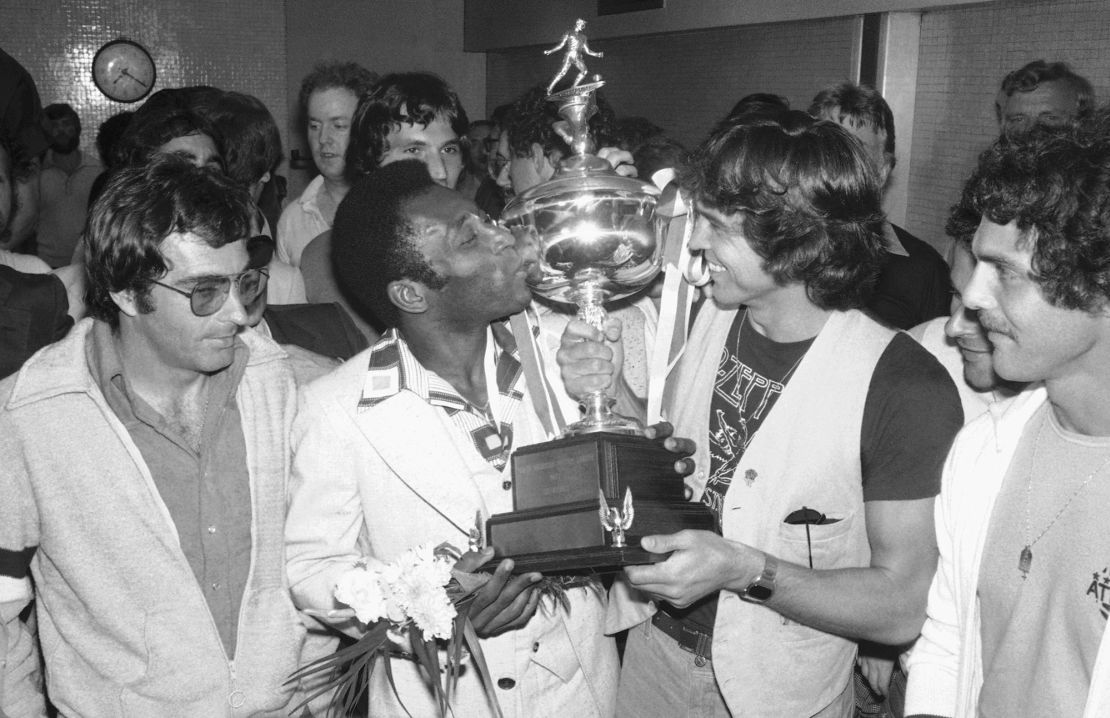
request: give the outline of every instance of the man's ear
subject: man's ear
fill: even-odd
[[[116,292],[110,292],[109,295],[113,301],[122,313],[130,317],[134,317],[140,314],[135,294],[135,290],[130,289]]]
[[[410,279],[402,279],[391,282],[387,287],[387,292],[390,300],[400,311],[411,314],[418,314],[426,312],[429,307],[428,288],[421,283]]]
[[[532,143],[532,152],[531,159],[533,163],[535,171],[538,177],[545,181],[553,176],[562,158],[562,153],[557,149],[545,154],[543,148],[539,143]]]
[[[879,181],[880,191],[884,191],[889,183],[894,168],[895,162],[893,156],[884,153],[884,160],[879,168]]]

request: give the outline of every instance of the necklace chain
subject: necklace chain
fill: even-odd
[[[1030,571],[1033,557],[1031,548],[1052,528],[1074,501],[1086,488],[1091,483],[1092,479],[1110,464],[1109,457],[1088,474],[1081,483],[1072,493],[1053,517],[1034,539],[1027,541],[1021,552],[1018,566],[1024,580]],[[1025,531],[1027,538],[1031,531],[1031,515],[1033,472],[1036,466],[1039,448],[1045,425],[1048,421],[1048,408],[1043,417],[1034,443],[1034,447],[1026,483],[1025,522]]]
[[[737,413],[740,429],[743,435],[741,444],[745,451],[751,438],[748,427],[748,419],[745,415],[750,394],[745,392],[737,409]],[[807,347],[788,370],[777,380],[778,384],[784,386],[805,357],[810,347]],[[735,352],[738,357],[741,352],[740,346],[743,330],[743,325],[737,333]],[[750,317],[745,309],[744,321],[752,331],[756,331],[754,327],[750,322]]]

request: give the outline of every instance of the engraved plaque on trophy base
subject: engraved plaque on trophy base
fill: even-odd
[[[661,441],[633,435],[598,433],[565,438],[518,449],[511,458],[515,511],[491,516],[486,524],[487,545],[495,548],[495,559],[486,566],[492,568],[501,558],[514,558],[516,572],[538,571],[565,574],[589,572],[617,572],[622,566],[657,562],[666,558],[666,554],[653,554],[639,547],[639,539],[646,535],[671,533],[684,529],[717,530],[715,517],[706,506],[685,500],[684,481],[673,469],[678,456],[664,448]],[[613,546],[613,534],[605,528],[599,514],[599,487],[608,505],[619,508],[628,491],[632,496],[632,521],[624,533],[626,546]]]

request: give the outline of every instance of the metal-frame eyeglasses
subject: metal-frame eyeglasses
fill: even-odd
[[[226,302],[233,284],[236,286],[240,302],[247,308],[267,290],[268,270],[264,267],[248,269],[236,275],[202,278],[188,291],[155,280],[151,282],[189,298],[191,310],[196,317],[210,316],[220,310]]]

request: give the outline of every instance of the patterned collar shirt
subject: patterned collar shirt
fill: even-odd
[[[515,339],[504,321],[491,324],[488,335],[484,362],[489,399],[485,407],[477,406],[463,397],[451,384],[421,365],[395,327],[388,330],[371,350],[367,375],[357,410],[364,411],[404,390],[412,392],[431,405],[443,408],[456,427],[469,437],[475,449],[488,463],[499,471],[506,467],[513,445],[513,422],[523,397],[523,374]]]

